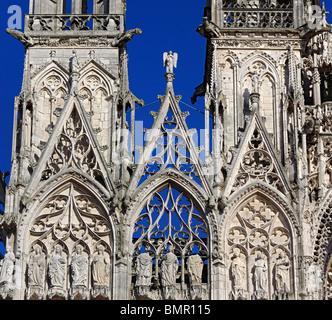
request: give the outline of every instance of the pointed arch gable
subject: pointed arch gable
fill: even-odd
[[[111,193],[115,193],[116,191],[109,175],[102,155],[101,154],[89,122],[86,118],[85,112],[80,101],[77,97],[70,96],[59,119],[56,124],[46,147],[43,152],[30,182],[25,191],[25,197],[28,198],[36,191],[41,180],[47,180],[51,177],[61,175],[65,170],[73,167],[83,173],[87,173],[95,179],[97,184],[100,183]]]
[[[37,70],[32,76],[32,81],[37,85],[44,79],[49,75],[53,74],[52,73],[56,74],[64,80],[67,85],[68,89],[69,87],[69,70],[68,70],[63,66],[61,64],[54,60],[52,60]]]
[[[127,196],[131,197],[135,190],[144,180],[150,181],[156,173],[161,173],[170,168],[172,168],[182,174],[186,175],[200,184],[206,193],[212,195],[212,189],[208,180],[199,155],[199,149],[195,144],[192,137],[195,130],[189,130],[186,123],[185,119],[189,114],[188,112],[182,113],[178,104],[179,98],[175,96],[173,90],[167,90],[165,96],[161,98],[162,102],[158,112],[152,112],[151,114],[154,118],[152,129],[147,131],[147,137],[145,145],[140,154],[138,162],[127,191]]]

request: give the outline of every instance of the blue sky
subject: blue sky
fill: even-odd
[[[153,0],[127,0],[127,12],[126,25],[127,29],[140,28],[144,31],[141,36],[136,35],[128,45],[129,61],[129,73],[130,87],[133,93],[148,104],[157,100],[157,95],[164,94],[165,88],[164,69],[162,63],[162,53],[171,50],[179,53],[178,69],[175,69],[176,78],[174,82],[175,93],[182,96],[182,101],[191,105],[190,99],[196,87],[202,83],[204,72],[206,40],[196,32],[196,28],[201,24],[206,0],[170,0],[166,2]],[[19,42],[5,32],[10,14],[6,13],[11,5],[17,5],[21,7],[24,14],[28,13],[29,0],[1,0],[0,7],[0,34],[1,44],[0,57],[2,71],[0,77],[0,83],[2,90],[0,142],[2,153],[0,160],[0,171],[10,171],[14,99],[20,92],[22,81],[24,57],[24,48]],[[188,127],[202,127],[204,120],[204,116],[181,103],[182,111],[189,111],[191,116],[187,118]],[[138,110],[136,115],[138,120],[144,120],[144,127],[150,127],[152,118],[148,115],[150,110],[158,110],[158,103],[148,107]],[[204,99],[200,98],[194,107],[204,111]],[[325,6],[332,14],[332,3],[330,2]],[[328,21],[332,23],[331,14]]]

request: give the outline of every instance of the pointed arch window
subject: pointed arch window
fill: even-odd
[[[144,207],[134,224],[133,234],[132,255],[134,264],[133,285],[138,295],[142,294],[142,285],[139,266],[140,256],[144,255],[150,265],[150,272],[143,287],[149,290],[144,293],[155,299],[162,298],[183,299],[198,298],[207,298],[208,292],[209,233],[205,219],[201,216],[195,205],[193,200],[189,195],[174,188],[168,183],[162,190],[155,192],[148,198]],[[170,275],[162,267],[168,253],[173,255],[176,270],[173,283],[163,280]],[[192,268],[193,263],[196,268],[193,275]],[[174,288],[172,292],[168,291],[170,287]]]

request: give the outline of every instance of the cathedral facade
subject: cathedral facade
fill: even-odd
[[[0,299],[31,300],[63,299],[104,300],[170,299],[179,300],[332,300],[332,27],[327,23],[325,6],[314,0],[207,0],[197,32],[207,39],[204,81],[193,91],[192,103],[201,97],[205,103],[205,138],[204,149],[194,141],[195,130],[187,126],[188,113],[180,110],[181,96],[175,95],[173,87],[178,55],[173,52],[164,52],[165,94],[159,96],[159,111],[150,113],[154,120],[152,128],[145,129],[145,146],[135,149],[135,106],[144,104],[129,89],[126,44],[143,31],[139,29],[125,30],[126,0],[72,0],[70,13],[66,0],[30,0],[30,12],[26,16],[24,33],[7,29],[8,33],[24,44],[26,52],[22,90],[15,102],[11,177],[7,186],[1,181],[1,201],[4,205],[4,213],[0,215],[0,235],[7,251],[0,264]]]

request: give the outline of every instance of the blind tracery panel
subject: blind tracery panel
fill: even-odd
[[[291,295],[293,286],[292,281],[292,273],[293,269],[292,260],[292,237],[291,232],[280,210],[263,197],[258,195],[252,197],[243,204],[237,211],[233,218],[227,233],[227,237],[229,264],[229,274],[230,298],[235,299],[288,299]]]
[[[144,208],[134,224],[133,237],[133,260],[134,264],[133,277],[133,283],[136,295],[146,295],[153,299],[169,298],[178,299],[202,298],[207,296],[207,265],[209,253],[208,246],[208,232],[206,223],[197,210],[191,198],[184,193],[180,192],[168,185],[165,189],[154,193],[149,197]],[[141,275],[145,272],[145,283],[141,282]],[[141,266],[143,259],[146,265],[145,269]]]
[[[110,291],[112,250],[111,243],[111,225],[103,209],[97,203],[95,198],[91,195],[72,184],[69,184],[52,196],[34,221],[30,230],[30,245],[29,260],[27,264],[27,298],[41,299],[45,298],[78,299],[98,298],[108,299]]]

